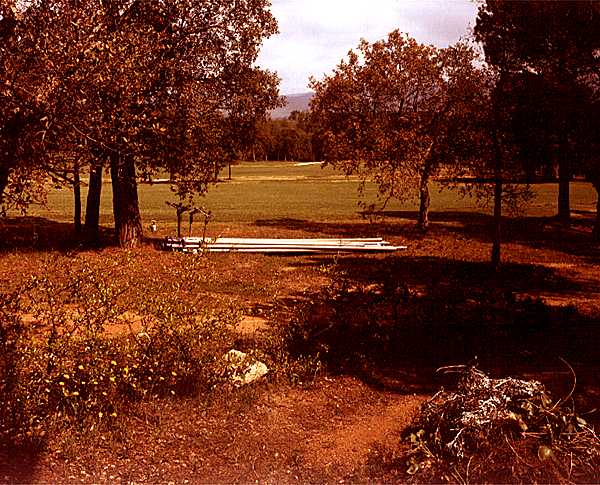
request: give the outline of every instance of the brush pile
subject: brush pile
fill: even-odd
[[[475,368],[466,368],[455,392],[442,390],[423,405],[408,434],[412,446],[406,463],[413,482],[491,483],[557,483],[600,482],[600,442],[592,427],[583,419],[575,414],[570,397],[554,402],[541,383],[511,378],[493,379]]]

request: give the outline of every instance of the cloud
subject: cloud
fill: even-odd
[[[257,65],[276,71],[282,79],[281,91],[287,94],[307,91],[309,75],[319,78],[331,71],[347,53],[349,49],[356,47],[361,38],[373,41],[384,38],[391,30],[398,29],[414,37],[420,42],[429,43],[442,47],[454,42],[466,34],[470,23],[474,21],[476,6],[472,0],[273,0],[272,12],[279,22],[280,34],[265,41]]]

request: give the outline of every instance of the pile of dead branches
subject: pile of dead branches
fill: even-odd
[[[453,392],[442,390],[424,404],[408,435],[412,445],[408,458],[408,472],[416,482],[444,481],[455,483],[555,483],[600,482],[600,441],[592,427],[574,411],[570,393],[566,398],[554,401],[541,383],[511,378],[493,379],[475,368],[465,368],[462,373],[457,389]]]

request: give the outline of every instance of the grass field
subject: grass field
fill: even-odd
[[[201,200],[203,205],[212,211],[215,222],[233,222],[250,223],[258,220],[286,218],[320,220],[348,220],[360,218],[357,193],[358,183],[357,179],[348,179],[344,175],[329,168],[322,169],[319,164],[298,164],[290,162],[246,162],[232,167],[232,180],[227,180],[227,169],[220,175],[223,182],[211,188]],[[171,223],[175,221],[174,210],[164,203],[175,199],[168,184],[140,184],[138,189],[142,214],[145,224],[152,220]],[[489,212],[489,208],[483,207],[474,198],[461,196],[457,191],[443,190],[436,184],[432,184],[431,191],[432,198],[431,211],[446,211]],[[58,221],[71,221],[73,206],[71,190],[54,190],[49,194],[47,207],[33,206],[30,210],[30,215],[44,217]],[[534,216],[550,216],[556,213],[557,184],[541,184],[534,187],[535,197],[523,214]],[[586,212],[595,210],[595,193],[591,185],[583,182],[574,182],[571,186],[571,206],[573,210]],[[106,180],[103,187],[101,211],[101,223],[105,225],[113,224],[110,180]],[[387,207],[388,211],[415,211],[419,205],[415,199],[401,203],[393,200]],[[373,185],[368,185],[365,199],[375,202],[376,190]],[[82,194],[84,209],[87,191],[84,187]]]

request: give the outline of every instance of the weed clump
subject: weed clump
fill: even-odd
[[[182,270],[175,281],[154,287],[147,282],[133,284],[115,278],[129,261],[117,261],[112,268],[107,262],[101,267],[82,267],[58,279],[45,276],[32,278],[27,285],[9,294],[0,294],[0,448],[38,450],[50,433],[75,428],[81,430],[110,426],[121,416],[128,414],[136,403],[144,399],[211,391],[222,379],[222,356],[233,340],[231,329],[239,317],[239,312],[232,308],[209,310],[185,301],[181,296],[182,283],[194,281],[193,267]]]
[[[554,401],[541,383],[511,378],[493,379],[473,367],[465,369],[455,391],[441,390],[423,405],[407,436],[412,450],[408,453],[407,472],[415,482],[500,483],[552,483],[597,482],[600,478],[600,442],[592,427],[573,410],[564,400]]]

